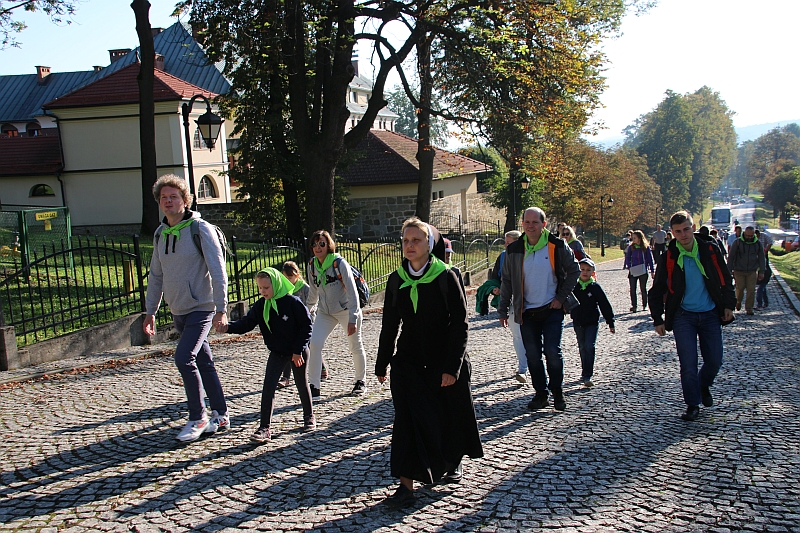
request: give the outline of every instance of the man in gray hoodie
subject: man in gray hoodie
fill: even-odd
[[[741,310],[743,297],[746,289],[745,307],[747,315],[754,315],[753,309],[755,298],[756,281],[763,279],[766,268],[765,254],[763,246],[755,236],[755,230],[753,226],[747,226],[741,236],[733,241],[730,247],[727,260],[729,269],[733,275],[735,282],[737,302],[736,309]]]
[[[154,237],[154,246],[151,260],[146,301],[146,316],[143,327],[147,335],[155,335],[155,315],[163,298],[170,307],[175,327],[182,334],[173,358],[182,377],[189,409],[189,421],[176,437],[181,442],[195,441],[204,433],[212,433],[229,429],[230,423],[223,391],[214,363],[207,337],[212,326],[227,324],[227,278],[224,253],[215,228],[201,219],[199,213],[191,211],[192,196],[184,179],[170,174],[159,178],[153,186],[153,194],[165,216]],[[206,412],[203,389],[208,397],[212,411],[210,419]],[[195,241],[195,236],[199,237],[199,248]]]

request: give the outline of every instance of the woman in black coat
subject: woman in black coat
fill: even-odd
[[[413,480],[431,484],[438,481],[459,482],[461,477],[461,460],[465,454],[475,459],[483,456],[470,387],[471,366],[466,351],[468,326],[464,296],[456,276],[437,258],[431,254],[433,232],[427,224],[414,217],[405,222],[402,228],[404,261],[400,269],[392,274],[388,280],[384,306],[382,328],[375,372],[380,382],[387,380],[387,367],[391,364],[391,389],[395,412],[392,438],[391,473],[401,481],[396,493],[386,500],[387,504],[400,507],[414,502]],[[402,322],[402,333],[397,337]]]

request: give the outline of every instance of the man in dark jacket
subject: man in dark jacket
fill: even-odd
[[[754,315],[753,309],[755,298],[755,289],[757,281],[763,280],[766,267],[765,255],[763,246],[755,235],[755,230],[753,226],[747,226],[741,236],[734,241],[729,250],[728,259],[728,266],[733,275],[736,282],[736,309],[741,310],[743,296],[745,302],[746,315]],[[745,289],[747,293],[744,298]]]
[[[533,384],[536,394],[528,405],[528,409],[535,410],[548,406],[548,388],[553,397],[555,409],[562,411],[566,408],[563,393],[563,361],[561,347],[564,316],[563,305],[572,292],[580,273],[578,263],[566,242],[546,229],[546,216],[543,210],[534,207],[526,210],[523,216],[524,236],[507,247],[502,272],[501,298],[498,312],[502,327],[508,327],[509,309],[513,297],[513,319],[519,324]],[[547,377],[541,355],[545,356],[547,367]]]
[[[695,228],[691,216],[685,211],[679,211],[670,218],[670,225],[674,238],[669,244],[666,252],[659,259],[654,282],[648,296],[648,301],[657,335],[663,336],[673,330],[680,364],[680,371],[683,394],[687,409],[682,418],[688,421],[696,420],[699,415],[699,404],[709,407],[714,404],[710,388],[722,364],[723,350],[721,326],[734,320],[733,309],[736,302],[731,276],[719,248],[713,239],[694,233]],[[703,364],[698,373],[698,338],[700,342]]]

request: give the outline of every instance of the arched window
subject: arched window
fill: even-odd
[[[38,123],[28,123],[26,126],[26,132],[29,137],[34,137],[39,135],[41,127]]]
[[[49,186],[45,184],[37,184],[31,189],[30,193],[30,197],[38,197],[55,196],[53,189]]]
[[[217,197],[215,192],[213,183],[212,179],[208,176],[203,176],[198,186],[197,193],[197,198],[200,199],[213,198]]]
[[[16,127],[10,124],[3,124],[0,128],[0,132],[2,132],[2,134],[7,135],[10,137],[17,137],[18,135],[18,131]]]

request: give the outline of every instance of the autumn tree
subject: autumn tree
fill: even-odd
[[[41,12],[47,15],[53,23],[71,23],[70,17],[76,12],[77,0],[0,0],[0,50],[10,47],[18,47],[22,44],[16,40],[16,35],[28,27],[20,17],[24,12]]]

